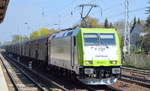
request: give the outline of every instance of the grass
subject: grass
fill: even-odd
[[[145,66],[149,68],[150,68],[150,60],[148,60],[145,62]]]

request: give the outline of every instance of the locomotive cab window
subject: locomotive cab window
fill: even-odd
[[[85,46],[98,45],[99,40],[98,35],[97,33],[84,33],[84,44]]]
[[[100,44],[103,45],[115,45],[116,44],[114,34],[106,33],[101,33],[100,36]]]

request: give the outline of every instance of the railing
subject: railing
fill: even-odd
[[[137,67],[139,67],[150,68],[150,55],[146,55],[134,54],[135,55],[131,54],[133,55],[127,56],[125,58],[125,63],[123,64],[127,65],[131,65]]]

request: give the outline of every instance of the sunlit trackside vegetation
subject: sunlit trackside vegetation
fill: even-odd
[[[29,40],[37,38],[43,36],[54,33],[58,32],[58,30],[50,29],[45,28],[41,28],[38,30],[34,31],[30,33],[29,38],[28,36],[24,36],[17,34],[12,36],[12,40],[9,42],[3,43],[6,44],[10,44],[14,43],[12,44],[22,41]]]
[[[42,28],[36,31],[33,31],[30,35],[30,39],[34,39],[40,37],[41,36],[45,36],[45,35],[57,32],[59,31],[52,29],[50,30],[46,28]]]
[[[146,54],[150,54],[150,7],[147,9],[149,11],[147,12],[149,15],[146,21],[144,32],[145,30],[146,34],[143,38],[142,43],[142,47],[144,51]],[[149,1],[149,6],[150,6],[150,2]]]
[[[91,17],[87,17],[86,19],[86,23],[87,27],[96,28],[102,28],[104,26],[100,24],[99,25],[99,20],[95,18]],[[80,21],[80,23],[74,26],[83,27],[85,26],[85,21]]]
[[[87,27],[92,28],[113,28],[114,27],[112,23],[110,21],[110,24],[107,18],[106,18],[104,22],[104,24],[99,24],[99,20],[97,18],[89,17],[91,16],[87,17],[86,22]],[[85,25],[85,21],[79,21],[81,22],[77,25],[76,26],[80,27],[84,27]]]
[[[17,34],[12,36],[12,40],[11,43],[16,43],[24,40],[28,40],[29,38],[25,36],[22,36]]]

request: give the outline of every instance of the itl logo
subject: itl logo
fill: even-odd
[[[102,52],[106,49],[104,48],[98,48],[98,51],[102,51]]]
[[[100,51],[104,51],[106,49],[104,48],[94,48],[96,52],[97,50]],[[93,49],[93,47],[90,48]]]

